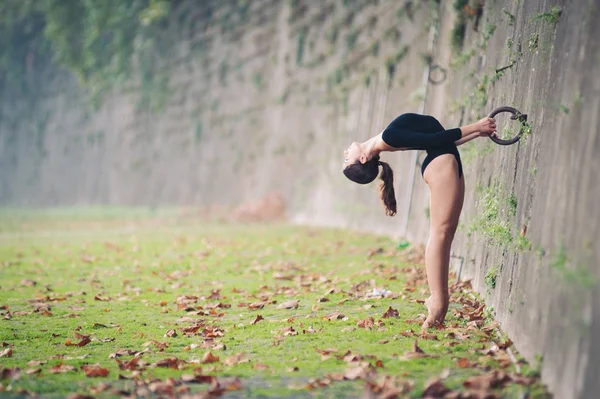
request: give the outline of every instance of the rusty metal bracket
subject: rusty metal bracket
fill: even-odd
[[[500,145],[510,145],[515,143],[520,140],[520,139],[523,134],[523,123],[527,121],[527,114],[523,114],[518,110],[512,107],[505,106],[499,107],[493,110],[488,116],[492,118],[499,114],[499,113],[508,112],[513,115],[509,118],[513,120],[517,120],[522,124],[517,135],[512,138],[507,140],[496,137],[489,136],[491,140]]]

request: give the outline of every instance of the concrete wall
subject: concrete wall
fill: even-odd
[[[455,124],[474,120],[498,106],[511,105],[530,115],[531,133],[517,144],[507,147],[496,146],[483,139],[461,150],[465,163],[467,191],[460,229],[453,252],[465,259],[463,276],[472,277],[476,287],[494,308],[502,327],[514,341],[519,351],[531,360],[543,355],[542,377],[558,398],[597,398],[600,391],[600,287],[600,178],[597,171],[600,166],[600,43],[600,4],[596,1],[565,2],[555,1],[487,2],[476,33],[473,29],[473,20],[469,21],[463,55],[474,49],[474,54],[465,65],[450,70],[446,82],[429,88],[426,111]],[[439,35],[434,54],[436,63],[449,65],[458,58],[448,50],[453,22],[450,4],[442,6]],[[427,223],[421,216],[427,196],[426,187],[419,185],[419,192],[414,195],[409,231],[415,241],[426,239]],[[558,23],[536,18],[554,6],[563,7]],[[515,65],[500,75],[495,70],[514,61]],[[511,122],[504,116],[498,122],[507,127]],[[486,43],[485,37],[493,28],[494,32]]]
[[[72,76],[51,66],[38,75],[35,101],[2,92],[0,123],[0,201],[5,204],[53,205],[62,204],[235,204],[257,198],[270,191],[280,191],[289,203],[291,216],[298,222],[349,227],[425,241],[428,233],[428,191],[413,163],[416,153],[398,153],[384,157],[394,167],[399,211],[396,218],[385,217],[374,187],[353,186],[341,174],[343,151],[350,142],[378,134],[392,118],[403,112],[424,112],[437,116],[447,128],[475,121],[498,105],[512,105],[530,115],[531,133],[514,146],[500,147],[483,138],[461,147],[467,185],[465,205],[453,253],[465,259],[462,275],[472,278],[521,352],[531,360],[543,354],[542,378],[560,398],[592,398],[599,391],[600,345],[592,338],[600,334],[600,264],[598,243],[600,220],[598,162],[600,91],[600,8],[597,1],[487,1],[484,8],[460,11],[469,15],[463,47],[458,52],[449,45],[458,18],[452,2],[369,0],[286,1],[254,0],[247,10],[236,1],[186,2],[175,12],[171,24],[171,42],[163,69],[172,95],[156,97],[167,102],[161,109],[137,106],[140,83],[134,91],[112,93],[99,111],[91,111]],[[442,84],[427,84],[428,57],[448,71]],[[554,5],[562,8],[561,15],[543,17]],[[511,124],[504,115],[497,120],[503,127]],[[501,74],[495,69],[515,62]],[[439,79],[439,70],[430,72]]]

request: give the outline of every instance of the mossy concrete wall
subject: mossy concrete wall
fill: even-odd
[[[116,89],[96,112],[86,105],[84,93],[70,74],[51,65],[32,80],[37,83],[33,97],[1,92],[0,137],[0,201],[4,204],[32,205],[117,204],[180,205],[238,204],[277,190],[285,196],[291,217],[298,222],[361,229],[425,242],[428,232],[428,192],[418,170],[424,154],[402,153],[385,156],[395,170],[398,217],[386,218],[373,184],[367,187],[350,184],[341,174],[343,151],[352,140],[363,140],[380,132],[392,118],[403,112],[425,112],[436,116],[447,128],[472,122],[499,105],[511,105],[528,114],[532,131],[517,144],[503,148],[481,138],[460,148],[468,184],[464,211],[453,250],[455,266],[463,259],[462,277],[472,278],[521,352],[531,360],[543,355],[542,377],[559,398],[593,398],[600,389],[600,345],[594,337],[600,336],[599,182],[600,120],[600,11],[597,1],[487,1],[482,9],[473,5],[456,10],[450,1],[337,0],[309,1],[258,0],[249,2],[227,1],[182,2],[170,20],[172,39],[162,71],[169,84],[148,88],[137,82],[127,91]],[[499,116],[501,128],[515,125],[504,116]],[[149,93],[153,101],[141,103],[139,92]],[[464,39],[458,27],[465,22]]]
[[[600,390],[600,273],[600,177],[597,171],[600,166],[600,31],[600,4],[596,1],[565,2],[555,1],[487,1],[475,32],[475,18],[468,20],[464,45],[460,53],[450,51],[449,45],[456,22],[449,3],[442,5],[439,34],[434,53],[435,62],[449,67],[448,77],[443,84],[429,86],[426,112],[439,116],[450,126],[473,121],[501,105],[513,106],[528,114],[531,131],[517,144],[503,148],[484,138],[460,149],[464,160],[467,191],[463,214],[453,253],[465,259],[461,276],[473,278],[476,287],[494,308],[498,319],[519,350],[531,360],[542,358],[542,376],[557,398],[597,398]],[[417,242],[426,239],[428,223],[422,219],[427,197],[426,187],[421,184],[413,199],[409,233]],[[501,127],[518,125],[504,114],[497,118]],[[460,266],[460,259],[455,258],[455,267]],[[512,65],[500,73],[496,70]]]

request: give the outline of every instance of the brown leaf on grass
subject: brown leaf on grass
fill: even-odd
[[[105,298],[100,295],[96,295],[94,298],[94,300],[99,301],[112,301],[112,298],[110,297]]]
[[[171,357],[173,358],[167,358],[160,360],[157,362],[153,364],[153,366],[166,368],[177,369],[181,367],[181,366],[186,362],[182,360],[175,357]]]
[[[467,358],[460,358],[455,362],[455,366],[456,366],[459,368],[473,368],[477,366],[477,364],[468,360]]]
[[[282,304],[278,305],[278,309],[297,309],[299,306],[299,300],[291,300],[281,303]]]
[[[444,397],[452,391],[444,385],[442,381],[438,378],[434,378],[427,381],[424,387],[424,391],[423,392],[422,397],[427,398],[429,397],[434,398],[440,398]]]
[[[16,380],[20,378],[21,374],[21,369],[17,367],[13,368],[2,368],[0,365],[0,379],[7,379]]]
[[[328,302],[330,300],[326,297],[322,297],[318,299],[317,298],[317,302],[321,302],[320,303],[324,302]]]
[[[348,380],[355,380],[361,378],[363,378],[365,374],[365,369],[366,368],[358,366],[360,367],[356,367],[346,370],[344,373],[344,378]]]
[[[90,338],[90,335],[86,334],[82,334],[78,332],[76,332],[72,335],[74,335],[74,338],[81,340],[83,339]]]
[[[249,360],[244,353],[240,353],[228,357],[222,362],[224,365],[231,366],[238,365],[236,364],[248,362]]]
[[[269,369],[269,366],[264,364],[258,363],[254,363],[253,365],[253,369],[258,370],[265,370]]]
[[[169,380],[165,381],[156,381],[152,382],[148,385],[148,389],[152,392],[160,395],[173,396],[174,394],[174,384]],[[138,393],[139,396],[146,396],[144,395],[139,395],[139,391]]]
[[[42,365],[46,363],[46,361],[32,360],[27,363],[27,366],[32,367],[36,367]]]
[[[214,379],[208,392],[214,395],[220,395],[227,391],[242,390],[243,386],[240,379],[236,377],[231,377],[233,378],[228,378]]]
[[[338,359],[342,360],[347,363],[351,363],[361,361],[363,357],[359,354],[354,354],[349,349],[346,353],[341,356],[338,356]]]
[[[289,367],[285,370],[288,372],[294,372],[299,371],[299,368],[295,366],[293,367]]]
[[[263,301],[259,302],[255,302],[248,305],[247,305],[249,309],[254,310],[262,309],[265,305],[265,302],[261,302]]]
[[[66,314],[60,317],[64,318],[76,318],[80,317],[80,315],[75,313],[68,313],[70,314]]]
[[[151,345],[154,345],[158,350],[162,352],[165,349],[169,347],[169,343],[167,342],[161,342],[154,340],[150,340],[152,341],[148,341],[141,345],[144,347],[147,347]]]
[[[189,374],[183,374],[181,377],[181,381],[184,383],[196,383],[201,384],[206,383],[210,384],[214,382],[213,381],[217,379],[217,377],[213,376],[198,374],[191,375]]]
[[[0,352],[0,358],[3,357],[12,357],[13,353],[12,348],[8,348]]]
[[[378,381],[372,380],[365,380],[365,392],[363,398],[366,399],[395,399],[400,397],[404,397],[413,389],[413,382],[401,380],[397,381],[395,377],[390,376],[386,376]]]
[[[284,337],[287,336],[294,336],[298,335],[298,332],[291,326],[283,328],[282,328],[280,332],[282,333]]]
[[[334,312],[322,317],[325,320],[333,321],[336,320],[347,320],[347,317],[344,315],[338,312]]]
[[[28,368],[24,370],[25,373],[29,375],[34,374],[38,374],[43,370],[40,368]]]
[[[137,351],[129,349],[120,349],[116,352],[109,355],[109,358],[115,358],[119,357],[124,356],[134,355]]]
[[[94,397],[89,395],[78,393],[72,393],[65,397],[65,399],[95,399]]]
[[[427,331],[426,330],[422,330],[419,335],[419,336],[421,339],[430,340],[438,340],[438,339],[437,335],[431,333],[427,333]]]
[[[394,309],[390,306],[387,311],[383,314],[382,318],[397,318],[399,317],[399,313],[398,310]]]
[[[369,317],[369,318],[363,320],[359,320],[357,323],[357,327],[362,328],[369,329],[373,327],[375,322],[374,321],[373,317]]]
[[[118,360],[116,360],[117,363],[120,370],[126,370],[133,371],[138,369],[139,365],[139,358],[135,357],[134,358],[128,361],[124,361],[122,362]]]
[[[250,323],[252,324],[250,325],[255,325],[257,323],[262,320],[264,320],[263,316],[261,315],[257,315],[256,319]]]
[[[463,384],[465,387],[476,390],[486,390],[498,387],[502,385],[510,380],[509,376],[503,371],[494,370],[492,372],[485,374],[469,377]]]
[[[86,373],[84,374],[88,377],[104,377],[108,376],[109,372],[109,370],[105,368],[101,368],[99,364],[95,364],[93,365],[85,365],[81,366],[81,369]]]
[[[21,286],[32,287],[36,286],[37,284],[38,283],[34,281],[29,279],[23,279],[20,284]]]
[[[175,330],[173,329],[171,329],[167,331],[164,335],[164,337],[177,337],[177,334]]]
[[[71,365],[64,365],[62,362],[57,365],[51,368],[50,368],[49,372],[52,374],[64,373],[72,371],[76,370],[75,369],[75,367]]]
[[[404,360],[410,360],[414,359],[427,358],[429,357],[433,358],[437,357],[437,356],[426,354],[418,345],[417,341],[416,339],[413,343],[412,351],[410,352],[405,352],[403,356],[399,359]]]
[[[217,362],[219,361],[219,357],[214,355],[209,351],[205,353],[201,361],[202,364],[212,363]]]
[[[3,342],[0,343],[0,347],[6,347],[11,345],[9,344],[7,344],[9,343],[3,341]]]
[[[91,394],[98,394],[106,391],[111,388],[112,388],[112,386],[106,383],[101,383],[95,386],[91,386],[89,389]]]
[[[76,346],[81,347],[85,346],[91,342],[91,339],[87,336],[83,338],[77,343],[73,343],[68,337],[65,342],[65,346]]]

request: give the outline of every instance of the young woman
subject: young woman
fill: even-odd
[[[380,134],[362,143],[353,142],[345,152],[344,173],[350,180],[360,184],[367,184],[374,180],[379,173],[379,166],[383,167],[379,191],[388,216],[396,215],[396,203],[393,182],[393,171],[387,163],[380,161],[379,154],[386,151],[427,150],[427,155],[421,167],[421,173],[430,190],[430,235],[427,243],[425,256],[426,272],[431,295],[425,302],[428,309],[428,316],[422,328],[443,324],[448,309],[449,301],[448,281],[450,250],[462,208],[465,188],[462,165],[457,147],[477,137],[487,137],[496,135],[495,119],[486,117],[475,123],[458,128],[447,130],[432,116],[407,113],[399,116]]]

